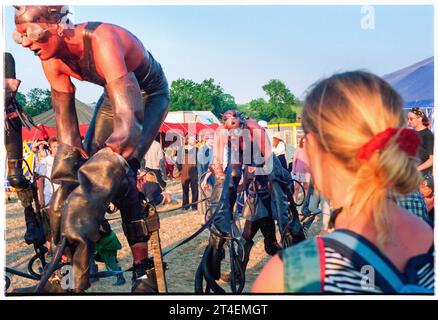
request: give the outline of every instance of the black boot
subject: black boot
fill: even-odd
[[[275,241],[275,242],[269,239],[264,239],[264,248],[266,253],[271,256],[275,255],[280,249],[281,251],[281,247],[277,241]]]
[[[242,264],[243,272],[247,271],[246,270],[246,268],[250,258],[250,253],[254,243],[252,240],[248,241],[242,238],[241,242],[241,246],[239,246],[239,250],[238,253],[241,258],[242,256]],[[243,249],[243,252],[241,252],[242,250]]]
[[[153,262],[145,258],[141,263],[133,265],[132,283],[132,287],[131,292],[136,293],[147,293],[154,294],[158,293],[157,281]]]
[[[225,243],[225,239],[218,234],[219,231],[216,230],[215,232],[211,232],[209,240],[210,253],[207,259],[207,266],[209,271],[211,275],[215,280],[219,280],[221,276],[221,262],[225,256],[225,251],[223,247]]]
[[[29,206],[24,209],[26,228],[26,232],[24,236],[24,239],[27,245],[32,244],[43,245],[45,242],[45,238],[44,231],[41,224],[37,220],[36,214],[34,211],[32,206]]]
[[[259,220],[260,229],[264,237],[264,248],[266,253],[272,256],[276,254],[281,248],[277,241],[275,227],[275,223],[272,217],[266,217]]]

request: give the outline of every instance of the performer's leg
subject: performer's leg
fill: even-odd
[[[224,251],[223,247],[225,240],[222,235],[230,234],[231,230],[232,212],[237,196],[237,186],[241,176],[241,172],[238,166],[234,166],[231,171],[231,178],[223,180],[218,177],[215,178],[215,185],[212,193],[211,204],[212,213],[214,213],[218,207],[219,211],[213,223],[213,232],[211,232],[208,246],[212,248],[210,256],[207,260],[208,268],[215,280],[219,279],[221,275],[221,262],[224,257]],[[223,192],[224,187],[226,191]],[[208,247],[206,249],[207,252]]]
[[[245,222],[244,229],[242,235],[241,247],[240,245],[239,248],[239,254],[242,258],[242,263],[243,271],[245,272],[250,257],[250,253],[254,243],[253,240],[254,237],[258,231],[260,227],[258,221],[252,221],[246,220]],[[243,248],[243,253],[242,251]]]
[[[189,193],[190,177],[188,176],[182,176],[181,178],[182,190],[183,194],[182,205],[184,206],[188,204],[189,202]]]
[[[272,256],[276,254],[281,248],[277,241],[276,235],[275,224],[275,223],[272,217],[266,217],[261,219],[260,218],[259,223],[260,229],[264,237],[264,246],[266,253]]]
[[[198,184],[197,173],[193,175],[190,180],[190,186],[192,193],[192,198],[191,202],[194,203],[198,201]],[[193,206],[192,204],[192,210],[197,210],[198,206],[198,204],[194,204]]]
[[[111,200],[113,200],[122,213],[125,234],[131,247],[134,261],[134,280],[141,280],[151,268],[147,264],[147,243],[148,237],[147,230],[144,226],[145,209],[141,205],[135,181],[136,177],[136,171],[139,167],[138,159],[142,158],[155,137],[167,111],[168,95],[159,95],[147,98],[144,94],[146,102],[144,123],[142,131],[144,138],[136,150],[137,155],[129,164],[119,155],[108,148],[102,148],[113,130],[113,116],[108,97],[105,93],[99,102],[99,106],[96,110],[84,143],[87,153],[93,155],[79,170],[79,180],[80,184],[70,195],[67,201],[68,205],[63,208],[62,223],[62,229],[74,250],[73,263],[75,290],[80,291],[89,287],[88,277],[90,256],[93,252],[95,242],[99,239],[98,226]],[[148,278],[155,282],[152,276]]]

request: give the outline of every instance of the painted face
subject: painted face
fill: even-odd
[[[17,24],[16,29],[13,33],[13,37],[15,42],[22,45],[24,48],[28,48],[43,61],[54,57],[59,47],[61,39],[56,33],[57,24],[35,23],[25,23],[21,24]]]
[[[240,127],[240,119],[237,114],[233,111],[227,111],[223,116],[224,127],[229,130],[230,129],[235,129]]]

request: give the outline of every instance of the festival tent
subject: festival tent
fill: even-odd
[[[215,115],[210,111],[174,111],[168,113],[165,120],[166,123],[200,123],[208,125],[213,124],[219,124],[219,121]]]
[[[403,98],[405,104],[405,108],[420,107],[434,107],[434,57],[429,58],[386,75],[382,77],[391,84]]]
[[[219,123],[218,119],[210,111],[179,111],[175,112],[169,112],[163,124],[160,129],[160,133],[166,133],[173,130],[176,133],[180,133],[184,135],[190,132],[198,134],[202,131],[207,130],[215,130]],[[28,140],[33,141],[50,137],[56,136],[55,122],[55,115],[53,110],[49,110],[33,118],[34,123],[38,126],[39,129],[33,127],[30,130],[23,128],[23,140]],[[85,136],[87,130],[93,114],[93,109],[80,101],[76,99],[76,110],[78,117],[80,132],[82,136]]]
[[[434,126],[434,56],[386,75],[382,77],[391,84],[402,97],[404,101],[404,106],[406,115],[412,107],[418,107],[423,110],[430,120],[431,124],[431,129],[433,132]]]

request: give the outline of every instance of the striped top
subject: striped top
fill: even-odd
[[[384,279],[363,259],[354,251],[350,251],[331,239],[322,237],[310,239],[282,251],[279,256],[284,262],[285,291],[292,293],[316,293],[339,294],[378,294],[391,293],[392,288],[388,287],[388,279]],[[428,253],[410,258],[403,273],[399,271],[387,257],[383,255],[375,245],[363,237],[353,232],[344,230],[358,239],[362,244],[379,256],[382,260],[397,276],[404,283],[414,284],[429,290],[434,290],[434,249],[433,244]],[[323,251],[324,255],[318,254]]]
[[[356,267],[350,259],[342,255],[334,249],[326,246],[325,249],[325,272],[323,289],[325,293],[363,294],[380,294],[384,293],[378,285],[372,286],[363,285],[364,273],[360,273],[360,268]],[[434,289],[434,267],[431,262],[417,268],[417,277],[419,285],[429,289]]]

